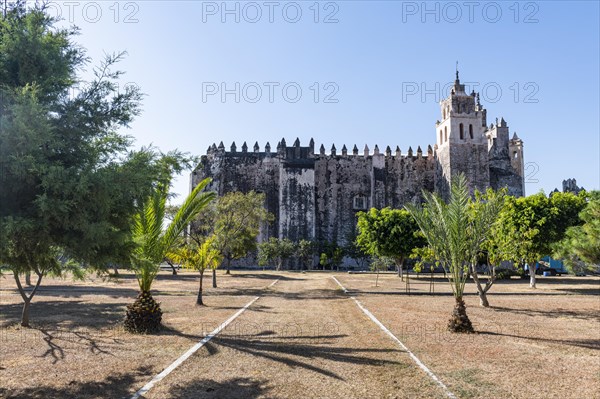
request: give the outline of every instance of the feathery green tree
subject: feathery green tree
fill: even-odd
[[[79,80],[77,74],[90,63],[84,50],[73,42],[76,29],[61,29],[54,27],[57,20],[49,16],[41,5],[21,1],[9,5],[5,14],[0,17],[0,265],[11,270],[24,303],[21,324],[29,327],[30,304],[45,275],[62,275],[69,271],[79,275],[78,265],[102,268],[110,262],[121,262],[127,258],[132,246],[128,223],[136,209],[136,205],[149,194],[158,172],[151,150],[128,152],[132,142],[130,138],[119,133],[119,129],[126,128],[140,111],[141,92],[134,88],[118,91],[118,81],[123,72],[112,70],[124,54],[110,55],[95,69],[93,81],[78,90],[74,90]],[[29,290],[21,284],[21,278],[29,275],[37,276],[36,284]]]

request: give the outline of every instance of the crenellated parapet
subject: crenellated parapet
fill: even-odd
[[[229,151],[225,151],[225,147],[222,141],[218,147],[215,143],[208,147],[206,154],[208,156],[262,157],[266,157],[271,156],[291,160],[333,158],[337,159],[363,157],[363,158],[382,157],[392,159],[416,159],[425,157],[430,158],[434,158],[434,150],[429,144],[425,155],[419,145],[415,153],[411,147],[409,147],[407,154],[403,154],[398,145],[393,153],[390,145],[386,146],[385,151],[381,152],[378,144],[375,144],[372,151],[367,143],[362,152],[359,152],[359,148],[355,143],[352,147],[352,151],[348,152],[348,146],[343,144],[339,153],[336,145],[332,144],[329,151],[327,151],[325,145],[321,143],[319,151],[316,155],[313,147],[315,146],[314,139],[311,138],[308,146],[302,146],[299,138],[296,138],[292,146],[288,146],[284,137],[277,144],[275,153],[272,153],[270,143],[267,142],[262,152],[257,140],[253,147],[253,151],[248,151],[248,146],[246,142],[243,143],[240,152],[234,140],[229,148]]]

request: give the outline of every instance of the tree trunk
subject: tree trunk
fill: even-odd
[[[199,287],[197,299],[196,305],[204,305],[203,302],[202,293],[203,295],[203,278],[204,270],[203,270],[201,271],[200,272],[200,276]]]
[[[29,272],[25,274],[25,282],[27,286],[31,286],[32,285],[31,280],[31,272],[30,274]]]
[[[528,266],[530,277],[530,288],[536,288],[536,267],[535,262],[533,266]]]
[[[449,331],[459,333],[473,333],[474,331],[472,324],[466,313],[466,306],[462,298],[463,297],[455,297],[455,305],[450,321],[449,319],[448,329]]]
[[[435,285],[434,278],[434,274],[433,269],[431,269],[430,286],[430,293],[434,293],[434,283]]]
[[[166,260],[169,265],[172,269],[172,275],[177,275],[177,271],[175,267],[171,261],[170,260]]]
[[[226,269],[226,274],[228,275],[232,274],[230,272],[230,265],[231,259],[229,258],[227,258]]]
[[[31,300],[29,299],[28,299],[24,301],[22,312],[21,326],[26,327],[30,327],[29,322],[29,312]]]
[[[43,274],[36,271],[38,278],[36,284],[28,296],[21,283],[18,272],[13,271],[13,275],[15,279],[19,292],[24,302],[22,313],[21,326],[26,327],[30,327],[29,318],[30,312],[29,312],[31,301],[40,285],[42,280]]]
[[[216,269],[213,268],[212,271],[212,286],[213,288],[217,288],[217,284]]]
[[[401,258],[395,258],[395,262],[398,270],[398,277],[400,277],[402,282],[403,280],[403,261],[404,261],[403,257],[399,257]]]
[[[486,290],[482,286],[477,273],[476,267],[475,265],[471,265],[471,275],[476,285],[477,291],[480,301],[480,306],[485,307],[489,307],[489,303],[487,299]],[[487,289],[487,284],[486,287]]]
[[[119,274],[117,265],[113,265],[113,272],[115,276],[118,276]]]

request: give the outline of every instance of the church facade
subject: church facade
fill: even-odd
[[[269,237],[288,238],[295,242],[304,239],[322,242],[336,242],[340,245],[346,244],[355,234],[357,213],[371,208],[401,208],[404,204],[422,201],[422,191],[436,192],[447,198],[453,176],[461,172],[466,175],[472,190],[498,189],[506,187],[511,195],[524,196],[523,141],[515,134],[510,138],[508,125],[503,119],[487,126],[487,112],[480,103],[478,93],[467,94],[456,73],[456,80],[448,97],[440,102],[441,118],[435,125],[435,144],[424,151],[419,146],[415,151],[411,148],[404,154],[397,146],[393,152],[389,145],[382,152],[376,144],[372,151],[366,145],[362,151],[355,144],[351,151],[345,145],[338,151],[334,144],[328,154],[322,144],[317,152],[313,139],[304,147],[298,138],[290,147],[283,138],[273,150],[268,142],[262,152],[257,142],[250,150],[245,142],[239,150],[233,142],[228,152],[223,144],[210,146],[191,176],[191,185],[195,186],[206,177],[214,179],[209,187],[220,196],[233,191],[265,193],[267,210],[275,216],[275,221],[262,229],[260,241]]]

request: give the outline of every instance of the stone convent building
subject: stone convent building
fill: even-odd
[[[480,104],[479,95],[474,92],[468,94],[460,83],[457,72],[455,81],[448,98],[441,101],[441,119],[435,123],[435,144],[423,150],[409,148],[405,154],[397,146],[393,152],[389,145],[382,151],[376,144],[372,150],[367,146],[360,150],[355,144],[350,151],[345,145],[339,150],[334,146],[328,154],[322,144],[316,152],[313,139],[304,147],[298,138],[290,147],[283,138],[273,150],[268,142],[262,152],[257,142],[250,150],[245,142],[239,149],[234,143],[227,152],[223,144],[211,146],[191,176],[191,184],[195,185],[204,178],[211,177],[213,181],[210,187],[220,196],[232,191],[253,191],[266,193],[266,207],[275,217],[275,221],[263,229],[260,240],[270,237],[288,238],[294,241],[302,239],[335,242],[342,246],[353,236],[357,220],[356,213],[371,208],[401,208],[405,203],[422,201],[422,190],[434,191],[446,197],[453,176],[460,172],[466,173],[472,189],[501,188],[506,186],[511,195],[524,196],[523,141],[515,134],[510,139],[508,126],[504,119],[488,125],[486,109]]]

